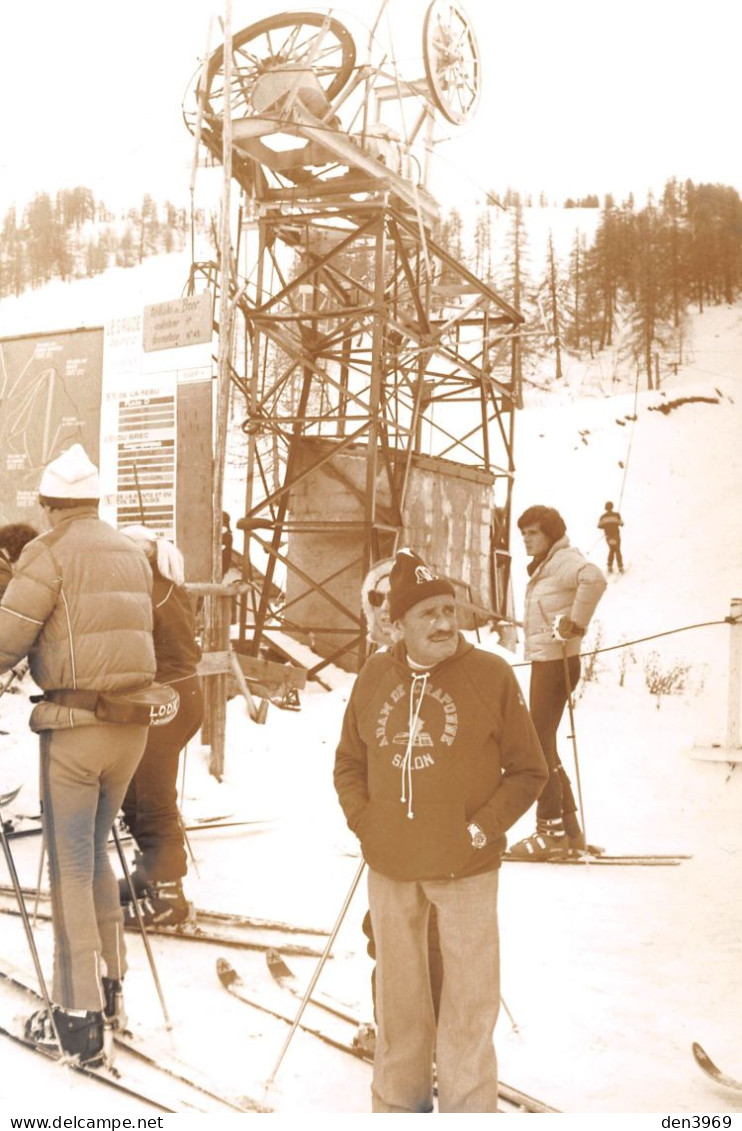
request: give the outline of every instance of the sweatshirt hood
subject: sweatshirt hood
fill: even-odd
[[[420,721],[420,714],[430,674],[434,671],[438,673],[471,651],[473,647],[459,631],[456,651],[449,657],[428,669],[415,669],[410,666],[404,641],[398,641],[392,650],[392,655],[395,661],[411,679],[409,692],[406,746],[400,765],[401,782],[400,801],[406,808],[407,819],[414,820],[412,759]]]

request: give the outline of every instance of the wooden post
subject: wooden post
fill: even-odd
[[[703,744],[695,743],[690,753],[692,758],[705,761],[723,761],[729,764],[731,773],[736,764],[742,763],[742,598],[732,598],[730,608],[730,614],[726,619],[730,626],[727,717],[725,740]]]

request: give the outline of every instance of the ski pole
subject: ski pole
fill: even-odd
[[[308,1004],[320,975],[329,956],[333,945],[365,869],[365,860],[362,859],[328,940],[324,951],[318,962],[315,970],[299,1007],[298,1011],[276,1063],[265,1084],[266,1090],[272,1085],[293,1037],[299,1025],[304,1012]]]
[[[43,871],[45,860],[45,852],[46,846],[42,828],[42,836],[37,879],[33,916],[33,926],[35,927],[37,919],[41,892],[41,888],[43,876]]]
[[[563,668],[571,733],[570,737],[572,742],[580,812],[582,823],[582,830],[586,846],[588,843],[585,816],[585,811],[582,792],[574,712],[574,705],[569,673],[569,669],[566,651],[566,643],[562,643],[562,650]]]
[[[514,1033],[519,1033],[519,1028],[516,1021],[503,996],[500,994],[500,1002],[509,1020]]]
[[[167,1031],[172,1031],[172,1023],[169,1016],[150,943],[146,933],[146,929],[129,868],[125,856],[118,831],[114,823],[111,830],[119,858],[129,891],[151,971],[160,1003]]]
[[[188,751],[188,744],[186,744],[183,750],[181,773],[180,802],[178,806],[178,819],[188,853],[196,875],[200,880],[200,875],[196,859],[190,843],[185,822],[182,816],[181,807],[183,803],[185,795],[185,784],[186,762]]]
[[[182,816],[182,813],[178,809],[178,821],[185,845],[196,875],[196,877],[200,879],[200,873],[198,867],[196,858],[192,848],[185,823]]]
[[[188,750],[188,744],[186,744],[182,752],[181,772],[180,791],[180,796],[178,804],[180,810],[184,804],[185,794],[186,769]]]
[[[15,679],[20,679],[25,675],[28,670],[28,661],[22,661],[17,667],[10,669],[9,677],[5,680],[0,688],[0,697],[6,693],[11,686]]]
[[[16,789],[14,792],[0,796],[0,838],[25,931],[37,977],[41,994],[47,1010],[55,1040],[60,1052],[60,1056],[65,1056],[54,1014],[54,1010],[42,969],[39,955],[25,903],[21,886],[8,840],[6,835],[2,818],[2,808],[15,798],[18,792]]]

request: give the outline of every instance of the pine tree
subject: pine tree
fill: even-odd
[[[542,308],[542,315],[546,321],[551,341],[553,342],[555,370],[554,375],[557,381],[562,380],[562,330],[564,290],[555,253],[552,231],[550,229],[547,244],[546,274],[539,289],[539,297]]]
[[[618,307],[619,288],[625,265],[625,227],[623,217],[615,207],[612,196],[607,195],[593,245],[587,258],[588,287],[594,292],[600,309],[600,330],[597,346],[600,351],[613,343]]]
[[[667,346],[670,342],[673,312],[672,287],[668,270],[668,240],[659,215],[650,196],[647,206],[633,218],[632,228],[634,236],[630,283],[633,301],[628,321],[625,347],[635,359],[638,365],[643,365],[647,380],[647,389],[654,389],[653,364],[656,351]]]
[[[490,281],[492,274],[492,237],[490,207],[485,206],[484,210],[478,211],[475,223],[474,240],[475,251],[474,264],[474,272],[481,280]]]
[[[22,236],[17,224],[16,208],[12,207],[8,211],[5,216],[0,234],[0,295],[5,296],[11,294],[17,296],[23,292],[25,284],[24,246]]]
[[[510,209],[511,224],[506,241],[507,248],[501,270],[497,274],[496,282],[501,293],[525,317],[526,321],[514,343],[513,364],[513,381],[517,406],[522,407],[523,379],[523,362],[532,348],[529,332],[536,322],[533,304],[526,301],[527,295],[535,290],[530,281],[527,265],[527,236],[520,197],[509,189],[507,194],[512,202]]]

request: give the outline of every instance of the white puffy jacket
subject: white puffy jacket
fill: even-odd
[[[592,563],[576,548],[571,546],[566,535],[552,546],[546,558],[537,568],[531,577],[526,588],[524,617],[525,657],[533,661],[559,660],[565,653],[562,642],[553,637],[554,618],[565,616],[586,630],[607,584],[602,571]],[[582,639],[578,636],[566,641],[566,655],[571,656],[580,653]]]
[[[153,680],[156,668],[153,642],[152,573],[145,557],[132,541],[98,518],[97,506],[84,505],[54,512],[53,528],[27,544],[15,567],[14,574],[0,604],[0,672],[6,671],[28,654],[32,678],[42,690],[69,689],[112,691],[144,686]],[[32,730],[63,729],[81,725],[102,725],[92,711],[42,701],[34,709],[30,722]]]

